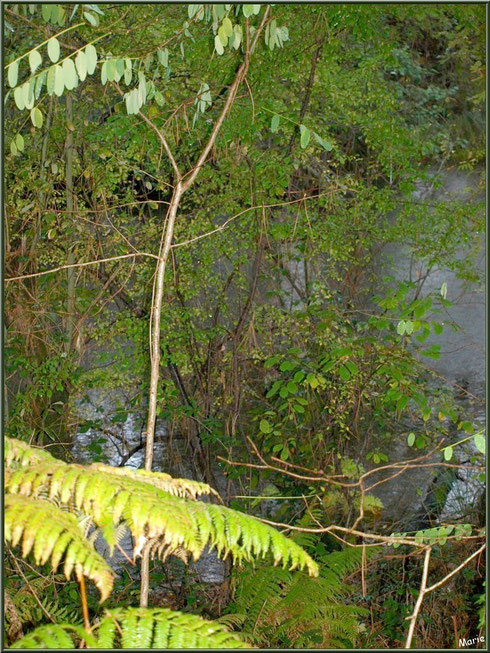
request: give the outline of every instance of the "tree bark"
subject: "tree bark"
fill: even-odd
[[[66,188],[66,207],[70,222],[74,223],[73,164],[73,110],[71,93],[66,95],[66,120],[67,134],[65,144],[65,166]],[[75,324],[75,317],[76,269],[73,267],[68,267],[67,274],[66,330],[65,337],[65,352],[69,353],[71,350]],[[75,263],[75,253],[72,245],[68,244],[68,251],[67,266],[73,266]]]
[[[259,27],[255,32],[253,41],[250,45],[247,20],[247,40],[244,59],[237,72],[222,110],[200,155],[195,166],[182,175],[172,152],[164,135],[144,114],[140,113],[145,122],[155,131],[166,152],[175,174],[174,190],[168,210],[162,244],[156,269],[150,324],[150,381],[148,415],[146,429],[145,469],[151,471],[153,462],[153,451],[157,405],[157,399],[159,376],[161,332],[160,327],[164,288],[165,269],[172,245],[175,221],[182,196],[192,185],[208,157],[223,123],[233,104],[239,87],[248,72],[250,57],[256,46],[260,35],[266,23],[271,8],[267,7]],[[148,605],[149,580],[149,552],[147,546],[143,553],[141,568],[140,606],[144,607]]]

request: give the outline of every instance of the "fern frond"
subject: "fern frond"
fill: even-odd
[[[228,628],[237,628],[243,626],[247,619],[247,615],[243,614],[239,614],[233,613],[235,614],[229,614],[223,615],[216,620],[216,622],[220,623]]]
[[[31,446],[20,440],[4,437],[4,458],[7,468],[15,464],[23,467],[45,461],[50,461],[54,464],[65,464],[52,456],[43,449]]]
[[[112,591],[113,575],[109,566],[83,535],[74,516],[61,510],[49,502],[20,495],[6,494],[5,499],[5,539],[15,546],[22,541],[21,556],[26,558],[32,550],[36,564],[41,565],[50,560],[54,571],[64,555],[64,577],[69,578],[73,569],[78,579],[82,574],[92,580],[100,591],[102,601],[106,599]]]
[[[156,485],[163,480],[156,474],[156,482],[149,483],[152,473],[136,474],[122,473],[106,466],[96,465],[87,466],[61,463],[53,465],[51,461],[43,461],[29,467],[22,467],[13,471],[6,470],[6,488],[9,493],[36,497],[45,491],[49,497],[70,507],[83,510],[101,529],[110,547],[115,547],[115,526],[125,520],[137,543],[136,554],[140,553],[147,540],[160,540],[167,552],[185,549],[197,560],[207,547],[216,547],[219,554],[232,555],[236,561],[249,560],[271,553],[275,564],[281,563],[291,569],[307,569],[311,575],[318,575],[318,566],[303,549],[274,529],[247,515],[222,506],[183,498],[164,490]]]
[[[120,632],[120,640],[124,648],[156,648],[160,649],[175,648],[189,649],[204,648],[251,648],[248,644],[240,640],[236,634],[230,632],[221,624],[206,620],[198,616],[162,608],[154,609],[128,608],[121,608],[108,612],[103,621],[112,621],[117,624],[115,633]],[[111,648],[117,648],[118,635]]]
[[[122,608],[109,611],[97,626],[89,636],[82,628],[69,624],[42,626],[17,641],[11,648],[29,648],[42,649],[55,648],[74,649],[83,637],[89,648],[102,649],[191,649],[250,648],[250,645],[243,641],[235,634],[228,631],[222,624],[206,620],[198,616],[162,608]]]
[[[347,549],[324,556],[325,567],[321,568],[320,578],[311,578],[300,572],[291,573],[285,570],[266,568],[242,570],[239,574],[233,603],[229,606],[230,614],[228,623],[233,626],[236,619],[239,629],[246,638],[261,647],[294,648],[342,648],[354,646],[360,631],[359,619],[367,613],[365,609],[356,605],[346,603],[352,590],[344,581],[346,573],[360,567],[361,549]]]
[[[196,499],[201,496],[206,495],[212,495],[219,497],[219,493],[206,483],[185,479],[174,478],[168,474],[159,472],[152,472],[142,469],[134,469],[126,467],[113,467],[102,464],[94,464],[90,466],[105,472],[128,477],[154,486],[174,496],[178,496],[184,498]]]
[[[70,624],[51,624],[38,627],[20,639],[10,646],[11,649],[33,649],[37,650],[48,649],[75,649],[76,645],[73,638],[78,635],[77,640],[81,640],[84,637],[89,637],[90,644],[96,640],[87,635],[82,627]]]

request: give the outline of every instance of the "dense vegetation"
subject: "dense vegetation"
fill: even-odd
[[[483,504],[476,503],[451,520],[442,512],[451,484],[464,465],[483,487],[484,432],[456,398],[453,385],[433,372],[453,299],[445,279],[435,291],[424,285],[433,270],[448,271],[474,289],[481,283],[477,262],[485,220],[481,201],[441,195],[424,202],[422,183],[437,188],[446,169],[468,171],[483,189],[485,77],[484,5],[338,4],[283,5],[27,4],[3,4],[5,49],[5,389],[6,645],[17,648],[246,648],[344,648],[454,647],[461,636],[481,636],[484,627]],[[375,489],[394,478],[417,473],[424,466],[434,480],[417,516],[390,515]],[[220,582],[203,581],[193,562],[211,548],[226,562]],[[386,250],[411,262],[404,277],[388,270]],[[125,556],[115,571],[101,543]]]

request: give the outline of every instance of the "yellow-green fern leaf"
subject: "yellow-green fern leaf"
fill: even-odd
[[[65,553],[65,575],[69,577],[74,567],[79,578],[82,573],[95,583],[101,594],[101,600],[105,600],[110,594],[113,584],[113,575],[109,566],[82,534],[74,516],[63,511],[49,502],[16,495],[6,494],[5,499],[5,538],[14,546],[22,539],[22,556],[27,557],[33,548],[36,564],[42,564],[50,558],[54,570]],[[46,528],[44,524],[49,524],[50,528]]]
[[[7,468],[12,467],[16,464],[24,467],[36,463],[44,461],[50,461],[54,464],[63,464],[43,449],[33,447],[22,441],[14,438],[4,437],[4,458]]]
[[[110,520],[116,527],[121,521],[126,522],[138,544],[136,554],[140,554],[146,540],[160,539],[160,543],[166,545],[165,551],[186,549],[196,560],[207,547],[215,547],[225,557],[230,554],[238,561],[254,559],[259,556],[272,555],[275,564],[301,569],[307,568],[311,575],[318,575],[317,565],[306,552],[293,541],[285,537],[276,530],[250,516],[222,506],[178,497],[147,481],[151,474],[147,472],[143,481],[135,475],[115,473],[104,466],[88,466],[67,464],[53,465],[49,462],[42,461],[30,468],[19,468],[6,478],[7,492],[28,495],[45,493],[71,510],[75,506],[82,509],[102,530],[106,529],[111,540],[110,545],[114,544],[109,526]]]
[[[152,472],[142,469],[134,469],[126,467],[113,467],[101,464],[93,464],[91,467],[110,473],[135,479],[152,485],[174,496],[195,499],[203,495],[213,495],[219,497],[219,494],[208,484],[192,480],[174,478],[168,474],[157,472]]]

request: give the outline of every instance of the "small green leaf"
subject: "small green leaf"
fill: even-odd
[[[117,73],[116,64],[116,60],[112,59],[107,62],[107,80],[110,81],[115,81]]]
[[[443,299],[446,299],[447,295],[447,282],[443,282],[440,289],[440,294]]]
[[[227,37],[231,36],[233,32],[233,26],[231,20],[227,17],[225,17],[222,22],[222,25],[224,29],[224,31]]]
[[[270,128],[273,133],[277,132],[279,126],[280,120],[280,116],[276,114],[273,117],[272,116]]]
[[[18,79],[18,62],[13,62],[15,63],[10,64],[8,68],[8,82],[10,86],[12,88],[16,86]]]
[[[97,16],[89,12],[85,11],[84,11],[83,15],[84,17],[92,26],[97,27],[99,23],[99,20]]]
[[[48,55],[50,59],[53,63],[57,62],[60,56],[60,46],[59,42],[56,37],[52,37],[47,44],[47,49]]]
[[[349,360],[347,360],[344,364],[347,369],[348,369],[352,376],[354,376],[358,374],[359,370],[357,366],[353,361]]]
[[[81,51],[77,53],[75,60],[76,69],[79,77],[82,82],[84,81],[87,75],[87,56],[85,52]]]
[[[276,395],[278,391],[281,387],[283,383],[281,380],[276,380],[273,384],[271,388],[267,393],[265,398],[271,398]]]
[[[345,365],[341,365],[339,369],[339,374],[340,378],[344,381],[348,381],[350,379],[351,375],[351,374]]]
[[[63,94],[64,86],[64,78],[63,69],[61,65],[56,65],[54,75],[54,92],[59,98]]]
[[[414,330],[414,325],[412,321],[406,321],[405,324],[405,333],[408,335],[412,334]]]
[[[18,151],[21,152],[24,150],[24,139],[23,137],[19,132],[16,136],[15,140]]]
[[[262,433],[267,434],[271,432],[272,430],[270,424],[267,420],[263,419],[262,419],[259,424],[259,428]]]
[[[411,432],[410,432],[407,438],[407,442],[408,446],[412,447],[414,445],[415,441],[415,433]]]
[[[14,100],[16,105],[19,110],[23,110],[25,108],[24,95],[23,88],[22,86],[15,88],[14,95]]]
[[[97,63],[97,54],[96,49],[91,43],[85,47],[84,51],[87,59],[87,71],[88,75],[92,75],[94,73]]]
[[[228,42],[228,37],[222,24],[218,30],[218,36],[223,46],[226,46]]]
[[[315,140],[327,151],[332,151],[333,147],[332,143],[328,140],[323,138],[319,135],[316,133],[314,133]]]
[[[406,328],[406,323],[404,320],[400,320],[397,326],[397,333],[400,335],[404,335]]]
[[[165,49],[157,51],[157,56],[160,63],[166,68],[168,67],[168,59],[169,53],[167,48],[165,48]]]
[[[44,71],[40,73],[40,74],[36,76],[35,83],[35,90],[34,92],[36,101],[39,97],[43,87],[46,80],[47,73],[48,72]]]
[[[56,17],[58,25],[62,26],[65,22],[66,14],[65,10],[59,4],[57,7],[57,13]]]
[[[29,63],[31,70],[32,73],[34,74],[38,67],[41,65],[42,61],[42,57],[40,53],[37,49],[30,51],[29,58]]]
[[[75,88],[78,84],[78,78],[77,74],[73,60],[70,58],[64,61],[62,66],[63,70],[64,84],[67,90],[71,90]]]
[[[49,4],[43,4],[42,7],[42,17],[45,22],[49,22],[51,15],[52,11],[55,7]]]
[[[240,46],[240,44],[242,40],[243,33],[241,25],[235,25],[234,27],[234,31],[233,48],[237,51]]]
[[[41,128],[43,123],[43,115],[39,108],[35,107],[31,110],[30,118],[35,128]]]
[[[486,450],[486,444],[485,437],[481,434],[476,434],[474,437],[474,441],[475,445],[479,451],[483,454],[485,454]]]
[[[131,59],[127,58],[125,58],[124,62],[125,66],[124,71],[124,81],[127,86],[131,83],[132,75],[132,63]]]
[[[155,92],[155,100],[157,104],[157,105],[162,106],[164,105],[164,98],[161,92],[157,90]]]
[[[432,322],[432,324],[433,330],[436,335],[440,335],[443,331],[443,325],[439,323],[435,322]]]
[[[216,35],[214,43],[215,43],[215,49],[218,55],[222,55],[224,52],[224,48],[220,38],[219,35]]]
[[[293,381],[289,381],[286,386],[290,394],[294,394],[298,391],[298,387],[296,383]]]
[[[33,78],[29,81],[25,82],[22,86],[24,98],[24,105],[26,109],[32,109],[34,102],[34,82]]]
[[[450,461],[453,455],[453,447],[451,446],[449,446],[444,449],[444,457],[445,461]]]
[[[12,140],[10,144],[10,150],[11,152],[14,156],[18,154],[17,146],[16,145],[15,140]]]
[[[307,147],[310,141],[310,136],[311,136],[310,132],[308,128],[301,124],[300,127],[300,144],[303,149]]]
[[[53,95],[54,91],[55,71],[55,66],[51,66],[48,71],[46,85],[47,83],[47,91],[49,95]]]

